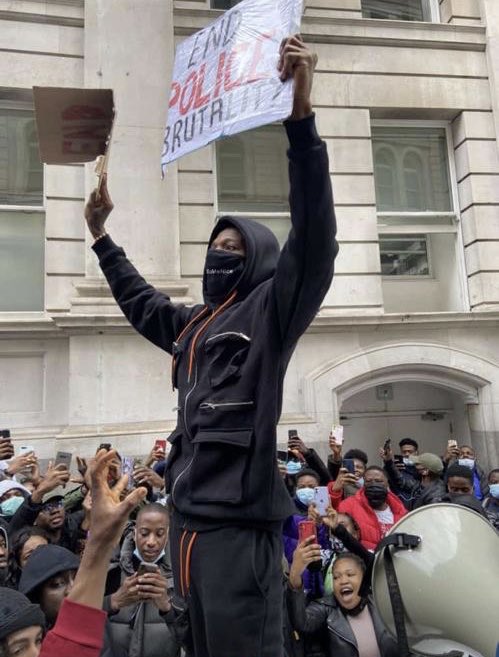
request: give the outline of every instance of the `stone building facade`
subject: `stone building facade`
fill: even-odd
[[[442,452],[449,437],[474,445],[486,466],[499,464],[499,2],[487,0],[306,0],[301,33],[320,55],[313,96],[319,129],[328,146],[340,241],[335,280],[314,323],[299,344],[288,371],[279,436],[284,441],[290,427],[325,453],[330,425],[342,420],[347,444],[364,448],[374,460],[384,438],[416,437],[424,450]],[[175,42],[207,24],[235,1],[227,0],[0,0],[0,426],[10,427],[17,444],[32,444],[44,459],[62,448],[90,455],[100,442],[112,442],[125,454],[145,453],[156,437],[168,435],[174,425],[176,400],[169,384],[170,357],[136,335],[119,312],[100,274],[83,219],[84,200],[96,180],[91,166],[43,166],[38,163],[31,86],[113,87],[117,111],[108,182],[115,206],[107,229],[149,281],[180,302],[197,302],[207,237],[219,213],[242,213],[266,222],[283,241],[288,227],[285,140],[281,126],[272,126],[218,143],[183,158],[161,180],[159,163]]]

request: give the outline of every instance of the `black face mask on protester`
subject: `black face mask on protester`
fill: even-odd
[[[221,250],[209,249],[207,253],[205,264],[205,276],[204,297],[208,304],[212,305],[216,305],[224,300],[235,287],[240,279],[243,272],[245,259],[240,255]]]
[[[378,483],[369,483],[364,486],[364,492],[370,506],[375,509],[380,507],[386,502],[388,491],[384,484]]]

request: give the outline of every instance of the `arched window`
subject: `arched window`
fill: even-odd
[[[423,211],[427,210],[426,203],[425,184],[424,186],[425,174],[423,162],[420,154],[413,150],[405,152],[403,159],[403,175],[404,193],[405,197],[404,202],[405,209],[408,211]]]
[[[378,211],[388,211],[398,209],[399,204],[398,199],[399,196],[398,191],[396,169],[396,159],[394,153],[387,147],[375,148],[374,157],[376,197]]]

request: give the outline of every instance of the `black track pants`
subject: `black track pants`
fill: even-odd
[[[177,526],[173,517],[170,532],[170,545],[175,584],[175,594],[187,601],[190,625],[190,635],[188,657],[283,657],[282,619],[282,536],[276,532],[248,528],[228,527],[195,533],[184,532]]]

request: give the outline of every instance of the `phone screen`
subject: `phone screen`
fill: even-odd
[[[330,504],[329,495],[327,487],[321,486],[314,489],[314,502],[316,506],[318,513],[322,516],[327,516],[327,509]]]
[[[297,437],[298,435],[298,434],[297,430],[293,429],[289,429],[291,430],[288,430],[288,440],[292,440],[292,439]]]
[[[337,445],[342,445],[343,443],[344,427],[341,425],[333,425],[331,432],[332,435]]]
[[[156,439],[154,447],[155,451],[159,449],[163,451],[166,451],[166,440],[162,439]]]
[[[60,464],[65,465],[68,470],[70,469],[71,462],[72,458],[72,453],[68,452],[58,451],[56,454],[55,462],[55,466],[60,465]]]
[[[282,463],[284,463],[284,464],[288,462],[288,451],[286,450],[278,450],[277,453],[277,460]]]
[[[298,523],[299,541],[301,543],[307,538],[311,536],[317,537],[316,526],[314,521],[305,520]]]
[[[351,474],[355,474],[355,465],[353,459],[343,459],[342,463],[342,467],[348,470]]]
[[[147,573],[155,573],[159,570],[157,565],[155,564],[150,564],[142,562],[139,567],[137,572],[139,576],[143,575]]]

